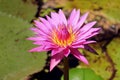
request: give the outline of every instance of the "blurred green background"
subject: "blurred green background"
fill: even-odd
[[[46,56],[46,52],[40,53],[29,53],[28,50],[35,46],[31,42],[25,39],[33,34],[32,33],[29,29],[33,25],[30,23],[34,18],[35,20],[35,15],[37,11],[38,5],[39,5],[37,1],[45,3],[41,6],[41,11],[40,16],[45,16],[43,15],[49,14],[50,11],[54,11],[53,8],[57,8],[62,7],[64,11],[67,14],[74,8],[80,9],[82,14],[89,11],[90,13],[97,14],[104,16],[109,23],[110,21],[110,24],[114,23],[115,24],[120,22],[120,0],[60,0],[12,0],[0,0],[0,80],[23,80],[29,75],[35,72],[37,72],[41,70],[45,63]],[[104,55],[98,43],[95,47],[95,48],[99,54],[100,55],[97,55],[89,54],[89,52],[83,51],[87,56],[88,61],[89,59],[90,65],[88,66],[81,64],[79,67],[91,68],[96,74],[101,76],[104,80],[108,80],[110,78],[113,71],[113,65],[111,65],[107,58],[105,54]],[[113,39],[111,43],[107,46],[108,53],[114,63],[114,67],[117,71],[115,75],[113,80],[120,80],[120,54],[120,45],[118,45],[120,42],[120,38],[118,37]]]

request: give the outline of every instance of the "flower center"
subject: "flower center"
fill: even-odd
[[[61,41],[67,40],[70,36],[70,35],[66,27],[60,27],[57,33],[58,39],[63,40]]]
[[[62,47],[65,47],[71,45],[71,44],[73,41],[75,36],[74,35],[72,32],[72,30],[70,27],[69,30],[66,26],[62,25],[59,25],[57,30],[54,30],[53,33],[53,37],[52,41],[56,44]]]

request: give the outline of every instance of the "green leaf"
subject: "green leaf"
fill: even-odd
[[[103,78],[96,74],[95,73],[92,69],[86,68],[72,68],[74,69],[70,69],[69,76],[69,80],[103,80]],[[62,80],[63,80],[63,76],[62,75]]]
[[[100,55],[96,55],[89,53],[91,52],[85,51],[84,50],[84,54],[88,56],[85,57],[87,58],[89,62],[89,66],[88,66],[83,63],[80,64],[80,67],[85,68],[90,68],[96,72],[98,74],[104,78],[104,80],[108,80],[112,75],[114,79],[115,80],[119,80],[120,78],[120,69],[119,71],[120,67],[120,62],[119,64],[120,60],[120,56],[119,58],[120,54],[120,45],[118,45],[120,42],[120,38],[115,38],[110,42],[112,43],[108,44],[107,49],[108,54],[111,58],[114,64],[111,64],[107,57],[105,53],[102,53],[102,52],[101,48],[99,44],[95,44],[91,45],[99,54]],[[116,68],[117,72],[116,71],[115,76],[111,74],[114,73],[113,67],[113,65],[115,70]]]
[[[24,2],[24,0],[9,0],[11,1],[5,0],[0,0],[0,11],[3,12],[8,13],[6,14],[11,14],[15,16],[20,17],[25,20],[31,21],[34,17],[35,14],[37,10],[37,6],[31,2],[33,1],[31,0],[25,0],[28,2]]]
[[[25,77],[37,71],[41,70],[45,62],[46,54],[42,53],[30,53],[27,51],[33,47],[34,47],[31,41],[26,40],[27,37],[32,35],[32,33],[29,29],[31,26],[28,22],[23,20],[20,18],[16,18],[15,16],[9,15],[8,15],[5,13],[0,12],[0,80],[24,80]]]
[[[118,17],[120,14],[119,9],[120,11],[120,4],[119,6],[120,0],[113,0],[115,1],[109,0],[100,0],[102,1],[96,0],[89,0],[91,1],[87,0],[76,0],[72,1],[65,1],[67,2],[63,4],[65,4],[64,7],[66,10],[73,9],[73,8],[77,8],[81,10],[81,12],[85,11],[83,12],[90,11],[99,12],[100,15],[101,13],[105,15],[109,20],[120,22],[120,17]],[[109,6],[111,7],[108,7]],[[94,11],[95,10],[97,11]]]
[[[115,40],[114,38],[110,44],[109,44],[107,48],[108,48],[108,53],[112,59],[114,63],[115,68],[117,71],[115,75],[114,80],[119,80],[120,78],[120,47],[119,42],[120,44],[120,38],[115,38]],[[111,73],[113,72],[112,70]],[[110,72],[110,71],[109,70],[109,72]]]

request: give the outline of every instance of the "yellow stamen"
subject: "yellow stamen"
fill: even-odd
[[[53,36],[52,40],[55,44],[59,46],[64,47],[71,45],[75,38],[75,34],[74,36],[72,29],[70,27],[68,30],[65,28],[60,28],[59,31],[55,30],[53,30]],[[67,32],[64,32],[65,31]],[[62,37],[61,38],[61,36],[62,36]]]

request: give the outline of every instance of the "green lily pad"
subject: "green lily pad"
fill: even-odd
[[[6,14],[1,12],[0,15],[0,80],[22,80],[27,76],[33,73],[34,72],[41,70],[45,62],[46,54],[42,53],[30,53],[27,51],[33,47],[34,47],[31,41],[26,40],[27,37],[32,35],[32,33],[29,29],[31,26],[28,22],[23,20],[20,18],[16,18],[15,16],[9,15]]]
[[[92,69],[89,69],[89,68],[73,68],[73,69],[70,69],[70,72],[69,72],[69,80],[103,80],[103,78],[96,74],[95,73]],[[62,78],[63,78],[63,77]],[[62,79],[63,80],[63,79]]]
[[[114,63],[115,68],[117,71],[115,75],[114,80],[119,80],[120,78],[120,69],[119,71],[120,67],[120,56],[119,58],[120,54],[120,47],[119,42],[120,44],[120,38],[115,38],[108,46],[108,53],[112,59]]]
[[[7,13],[9,16],[10,14],[15,16],[20,17],[25,20],[31,21],[33,18],[37,10],[37,6],[34,4],[32,4],[31,0],[25,0],[28,2],[24,2],[24,0],[9,0],[11,1],[5,0],[0,0],[0,11],[3,12]]]
[[[70,1],[64,0],[67,2],[65,2],[60,6],[63,6],[65,10],[69,10],[75,8],[80,9],[82,13],[83,12],[90,11],[98,12],[100,15],[102,13],[103,14],[110,20],[120,22],[120,17],[118,17],[120,14],[119,9],[120,11],[120,4],[119,6],[120,0],[113,0],[115,1],[109,0],[100,0],[102,1],[96,0],[89,0],[91,1],[87,0],[74,0]]]
[[[99,45],[98,44],[94,45],[90,45],[95,49],[96,49],[96,50],[99,54],[100,55],[96,55],[89,53],[91,52],[85,51],[83,52],[85,53],[87,60],[88,58],[89,64],[89,66],[86,65],[82,63],[81,64],[80,66],[84,68],[90,68],[96,72],[98,74],[104,78],[104,80],[105,80],[109,79],[112,75],[113,71],[114,73],[113,69],[113,65],[115,70],[116,68],[117,72],[116,71],[115,76],[112,78],[115,80],[119,80],[120,78],[119,74],[120,75],[119,67],[120,69],[120,62],[119,64],[120,60],[120,56],[119,58],[120,54],[119,55],[120,51],[120,48],[119,50],[120,46],[120,45],[118,45],[120,42],[120,38],[116,38],[114,39],[113,39],[111,43],[107,46],[107,50],[108,54],[111,58],[114,63],[114,64],[111,65],[111,64],[107,57],[105,53],[102,53],[102,51]]]

